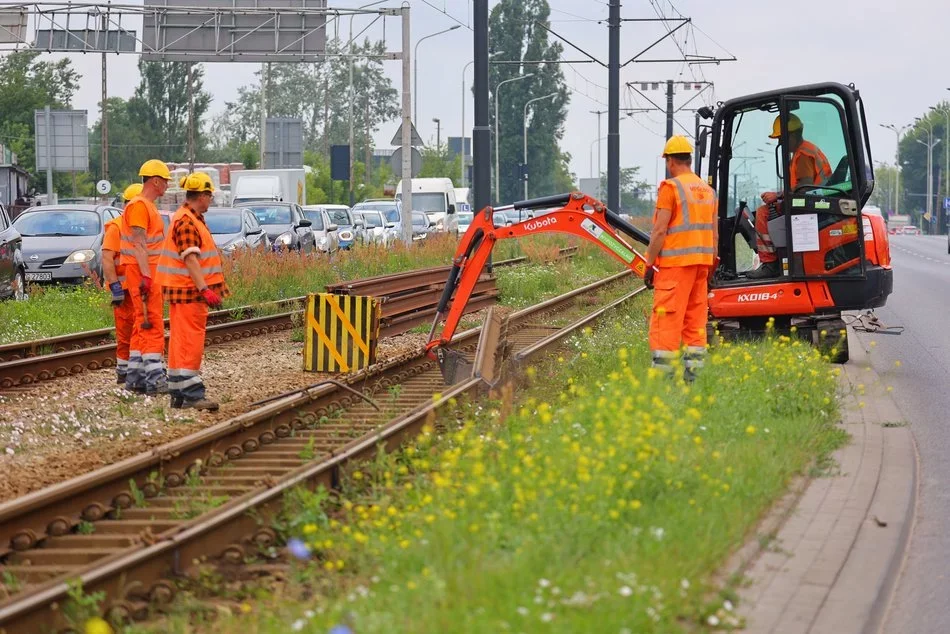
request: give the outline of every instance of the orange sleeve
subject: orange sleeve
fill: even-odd
[[[673,185],[665,181],[659,186],[656,209],[667,209],[673,211],[675,208],[676,200]]]
[[[817,172],[816,161],[812,156],[806,155],[801,155],[796,162],[795,186],[802,185],[810,185],[814,184],[814,176]]]
[[[117,223],[113,222],[106,223],[104,239],[103,240],[102,249],[118,253],[120,252],[120,232]]]
[[[136,227],[141,228],[147,231],[149,224],[149,211],[146,205],[140,201],[134,201],[126,206],[124,210],[123,217],[126,224],[130,227]]]

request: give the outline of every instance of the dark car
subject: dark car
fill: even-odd
[[[266,233],[274,248],[293,250],[302,253],[312,253],[315,249],[315,240],[311,228],[312,222],[306,218],[300,206],[291,202],[262,202],[252,202],[240,203],[234,208],[246,208],[252,212]]]
[[[49,282],[80,283],[92,275],[101,277],[101,253],[105,223],[121,214],[121,210],[105,205],[55,205],[31,208],[20,214],[14,222],[14,226],[23,238],[22,251],[26,266],[26,281],[36,283]]]
[[[218,248],[225,254],[231,254],[240,249],[252,249],[259,248],[267,250],[271,248],[270,240],[254,214],[250,209],[230,208],[209,208],[204,215],[205,222]]]
[[[22,239],[17,229],[13,227],[6,209],[0,206],[0,298],[13,298],[19,300],[26,298],[26,281],[25,277],[26,269],[21,250]]]
[[[436,223],[428,214],[417,211],[412,211],[412,241],[418,241],[425,240],[430,232],[436,232]]]

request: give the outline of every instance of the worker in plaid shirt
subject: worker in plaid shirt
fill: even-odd
[[[214,187],[209,176],[201,172],[195,172],[181,179],[181,186],[186,192],[186,202],[173,216],[158,265],[158,275],[162,285],[163,296],[170,306],[170,333],[168,359],[168,386],[172,408],[190,408],[217,411],[218,403],[206,399],[204,384],[199,372],[204,349],[208,308],[218,308],[229,292],[224,280],[221,257],[203,217],[211,203]]]

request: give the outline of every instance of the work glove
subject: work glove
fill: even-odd
[[[121,287],[121,282],[117,281],[110,284],[109,287],[112,297],[111,302],[113,306],[118,306],[124,301],[125,297],[125,290]]]
[[[655,266],[649,265],[644,276],[644,283],[646,287],[651,290],[654,288],[654,277],[659,269]]]
[[[142,276],[139,286],[140,293],[143,295],[147,295],[151,292],[152,284],[152,279],[148,276]]]
[[[209,307],[214,308],[220,307],[222,303],[222,298],[215,292],[211,288],[206,288],[201,291],[201,295],[205,300]]]

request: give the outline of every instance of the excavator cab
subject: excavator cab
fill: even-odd
[[[704,112],[713,122],[700,136],[699,155],[705,155],[705,143],[711,139],[707,180],[719,193],[719,265],[710,288],[710,315],[721,330],[761,331],[772,317],[771,327],[793,326],[807,336],[842,328],[841,311],[871,309],[884,305],[893,285],[886,229],[881,215],[861,213],[875,186],[866,120],[861,96],[854,87],[829,82],[751,95],[724,102],[715,112]],[[795,160],[796,132],[826,166],[812,183],[799,184],[802,166]],[[766,231],[778,257],[769,277],[749,276],[759,264],[757,238]],[[767,229],[755,225],[756,213],[768,213]],[[764,204],[762,194],[773,191],[778,199],[771,205]],[[846,347],[837,360],[847,360]]]

